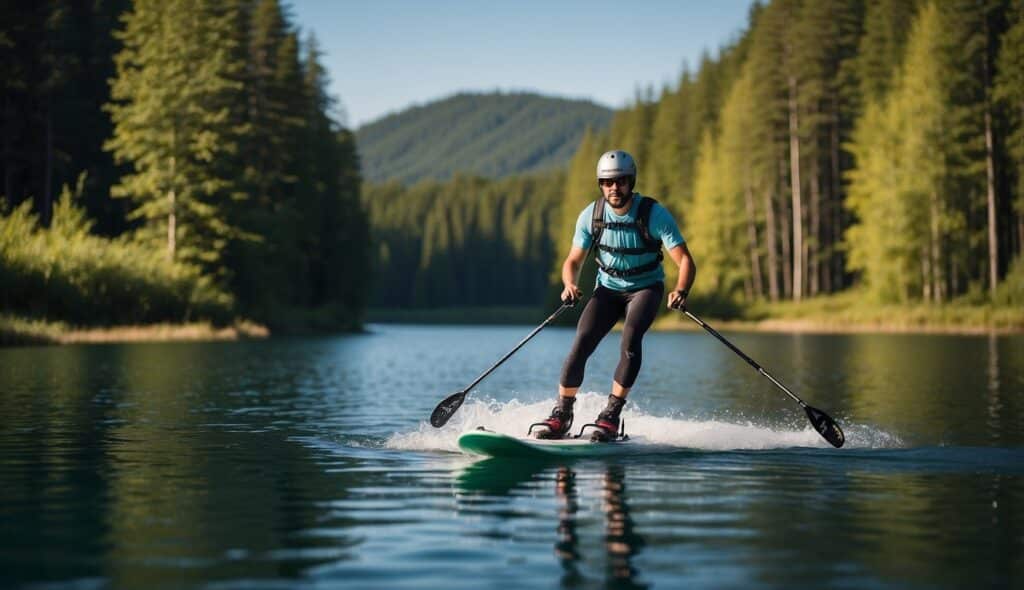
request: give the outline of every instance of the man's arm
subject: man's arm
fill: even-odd
[[[561,276],[564,287],[561,296],[562,302],[575,301],[581,298],[581,293],[577,284],[579,270],[584,261],[586,255],[586,251],[580,247],[574,245],[563,263]]]
[[[691,255],[685,243],[683,243],[672,248],[668,251],[670,257],[678,266],[679,270],[677,282],[674,290],[668,294],[668,307],[674,309],[679,308],[683,308],[690,289],[694,281],[696,272],[696,267]]]

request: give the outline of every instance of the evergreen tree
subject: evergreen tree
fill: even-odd
[[[240,80],[243,64],[234,59],[234,8],[211,0],[172,0],[165,2],[141,0],[123,17],[124,29],[116,34],[125,46],[116,58],[117,75],[112,84],[112,102],[107,106],[115,126],[113,137],[105,144],[119,163],[131,164],[131,169],[112,190],[114,196],[129,198],[134,204],[132,218],[143,222],[139,234],[155,243],[163,243],[169,258],[202,263],[212,273],[223,270],[219,263],[227,242],[240,233],[224,214],[227,201],[244,196],[238,189],[239,170],[229,168],[240,141],[240,134],[229,115],[242,87]]]
[[[908,33],[917,11],[918,0],[867,0],[864,29],[855,63],[856,74],[860,84],[859,96],[866,101],[871,100],[880,101],[886,94],[890,86],[895,68],[902,62]]]
[[[1008,117],[1008,132],[1006,142],[1010,166],[1016,179],[1015,194],[1012,200],[1012,210],[1016,220],[1016,228],[1009,231],[1008,241],[1016,244],[1013,253],[1019,257],[1024,246],[1024,4],[1016,3],[1009,13],[1010,26],[1002,38],[997,67],[994,95],[1004,108]]]
[[[345,311],[349,317],[359,317],[365,306],[368,294],[364,284],[371,275],[369,223],[366,209],[362,205],[361,192],[362,178],[354,134],[332,118],[337,101],[327,93],[329,81],[320,60],[319,42],[311,34],[306,44],[301,96],[307,96],[303,149],[296,148],[304,165],[297,167],[307,175],[300,197],[300,225],[295,231],[305,238],[298,240],[304,247],[309,270],[307,303],[315,306],[334,305]]]
[[[48,225],[57,189],[66,184],[73,184],[83,171],[87,174],[82,201],[96,222],[94,231],[110,235],[124,228],[123,208],[109,199],[109,188],[116,174],[112,157],[102,150],[102,142],[109,136],[111,125],[101,106],[109,100],[108,80],[114,73],[113,57],[117,44],[112,35],[117,17],[127,4],[127,0],[106,0],[99,2],[46,2],[9,4],[0,20],[0,88],[3,99],[0,121],[3,131],[0,147],[0,193],[16,204],[31,197],[44,226]]]
[[[991,96],[999,36],[1005,27],[1005,0],[951,0],[942,4],[945,58],[950,64],[949,99],[951,108],[948,123],[951,139],[948,150],[950,179],[955,185],[951,192],[961,197],[955,207],[967,212],[970,242],[985,245],[972,251],[974,260],[987,262],[970,269],[971,278],[985,279],[990,297],[994,298],[1001,269],[997,209],[995,121]]]
[[[950,136],[945,124],[949,114],[948,90],[949,66],[941,52],[943,29],[938,7],[930,3],[923,7],[911,30],[905,60],[890,92],[881,104],[869,99],[864,116],[859,122],[851,149],[859,163],[851,173],[849,205],[859,219],[847,233],[851,268],[860,271],[869,290],[880,300],[907,301],[921,297],[941,302],[948,294],[950,268],[962,263],[963,242],[956,242],[962,236],[965,220],[961,212],[952,207],[945,159],[941,152],[950,145]]]
[[[753,117],[754,124],[749,131],[749,139],[757,149],[751,154],[754,177],[758,178],[757,195],[762,202],[765,216],[765,252],[769,298],[774,301],[790,295],[792,287],[792,236],[790,228],[791,217],[788,181],[789,123],[789,86],[785,71],[785,38],[789,33],[789,6],[773,2],[758,14],[757,25],[751,32],[749,66],[752,70],[750,88],[756,110]]]
[[[742,278],[745,295],[748,301],[765,295],[762,265],[763,247],[762,238],[765,221],[754,195],[763,182],[757,175],[756,150],[749,137],[749,131],[757,125],[754,120],[756,108],[753,102],[753,73],[750,68],[745,68],[731,89],[722,110],[721,121],[722,131],[719,154],[723,187],[721,215],[731,216],[734,225],[730,227],[729,240],[735,249],[730,255],[730,262],[735,278],[734,289]]]

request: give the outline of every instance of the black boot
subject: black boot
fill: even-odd
[[[605,409],[601,412],[595,422],[598,427],[591,436],[591,440],[595,441],[606,442],[614,440],[618,437],[620,426],[620,414],[626,400],[613,395],[609,395],[608,402]]]
[[[539,428],[534,436],[539,439],[561,439],[570,428],[573,420],[573,405],[575,402],[575,397],[560,397],[558,402],[553,409],[549,417],[541,423],[539,423]]]

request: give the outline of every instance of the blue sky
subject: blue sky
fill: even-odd
[[[575,98],[587,98],[611,107],[621,107],[632,100],[638,88],[676,83],[685,61],[694,69],[704,49],[714,52],[744,30],[752,0],[603,1],[539,1],[501,2],[444,0],[424,1],[390,0],[285,0],[304,37],[312,29],[321,44],[324,63],[331,77],[331,93],[340,99],[348,126],[357,127],[387,114],[463,91],[524,90]]]

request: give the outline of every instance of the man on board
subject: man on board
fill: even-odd
[[[575,396],[583,380],[586,361],[603,338],[619,320],[624,318],[619,361],[606,408],[598,415],[593,440],[614,440],[618,435],[621,411],[641,366],[643,337],[655,318],[664,290],[665,274],[661,266],[663,245],[679,269],[675,289],[668,294],[668,308],[682,308],[695,277],[696,267],[672,215],[653,199],[634,192],[637,170],[633,158],[624,151],[614,150],[601,155],[597,165],[597,180],[602,197],[584,209],[577,219],[572,247],[562,266],[563,302],[576,301],[582,297],[575,278],[593,242],[599,269],[596,288],[580,316],[574,343],[564,364],[560,380],[558,401],[551,414],[534,432],[537,438],[552,439],[563,438],[571,425]]]

